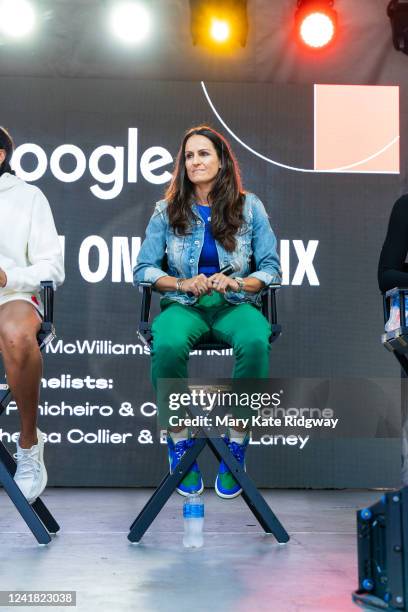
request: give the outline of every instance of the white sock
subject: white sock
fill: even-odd
[[[177,432],[171,431],[168,432],[174,443],[175,442],[176,443],[182,440],[185,440],[189,438],[188,432],[188,428],[183,428],[183,429]]]
[[[246,435],[247,435],[247,431],[238,431],[230,427],[229,431],[229,435],[230,441],[232,441],[239,444],[242,444]]]

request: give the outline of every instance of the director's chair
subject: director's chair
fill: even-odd
[[[128,538],[131,542],[139,542],[176,488],[186,475],[199,455],[207,444],[219,462],[223,460],[242,489],[242,497],[266,533],[273,534],[279,543],[286,543],[290,537],[284,528],[252,481],[221,438],[221,431],[215,426],[203,426],[198,428],[198,433],[202,437],[196,437],[194,445],[186,451],[173,473],[168,472],[130,527]],[[141,312],[138,335],[142,342],[151,350],[153,341],[149,319],[153,287],[151,283],[143,282],[139,284],[142,292]],[[262,312],[271,324],[271,330],[270,343],[274,342],[281,334],[281,326],[277,323],[276,292],[280,285],[273,284],[263,289],[262,302]],[[194,346],[193,350],[221,350],[232,348],[229,344],[218,342],[200,342]],[[216,416],[223,416],[227,407],[217,406],[208,414],[214,421]],[[185,408],[192,418],[202,415],[200,407],[191,405]]]
[[[48,544],[51,540],[50,534],[55,534],[61,528],[40,498],[30,505],[13,479],[17,467],[14,459],[0,439],[0,483],[24,520],[39,544]],[[41,288],[43,293],[44,315],[40,330],[37,336],[38,343],[41,351],[55,336],[53,321],[53,309],[54,289],[52,281],[42,281]],[[13,398],[8,384],[0,385],[0,416]]]

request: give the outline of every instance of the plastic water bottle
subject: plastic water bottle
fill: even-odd
[[[198,548],[203,546],[204,505],[202,495],[194,494],[190,494],[185,499],[183,507],[184,529],[183,543],[184,547],[191,548]]]

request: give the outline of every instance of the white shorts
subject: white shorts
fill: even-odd
[[[43,316],[43,305],[40,298],[39,294],[35,292],[31,293],[25,292],[12,292],[4,294],[0,294],[0,307],[6,303],[17,300],[23,300],[28,302],[34,306],[41,316]]]

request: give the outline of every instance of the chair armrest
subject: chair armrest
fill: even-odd
[[[276,297],[276,293],[281,287],[281,285],[277,283],[272,283],[263,288],[262,303],[262,311],[263,315],[267,318],[271,325],[277,325],[277,314]]]
[[[399,293],[400,292],[408,292],[408,287],[395,287],[385,292],[385,297],[391,297]]]
[[[43,292],[44,316],[44,322],[53,324],[54,314],[54,300],[55,286],[53,281],[41,281],[41,289]]]
[[[40,350],[53,339],[56,337],[54,322],[54,301],[55,285],[53,281],[41,281],[41,290],[43,294],[44,315],[41,327],[38,336]]]
[[[140,319],[137,333],[139,338],[144,344],[150,348],[152,337],[151,330],[151,326],[149,322],[150,314],[151,300],[153,288],[153,284],[148,282],[140,282],[139,285],[139,289],[142,293],[142,298],[140,314]]]
[[[408,287],[394,287],[383,294],[383,305],[384,325],[390,316],[390,304],[391,298],[398,295],[399,297],[400,323],[401,327],[406,327],[405,304],[405,298],[408,294]]]

